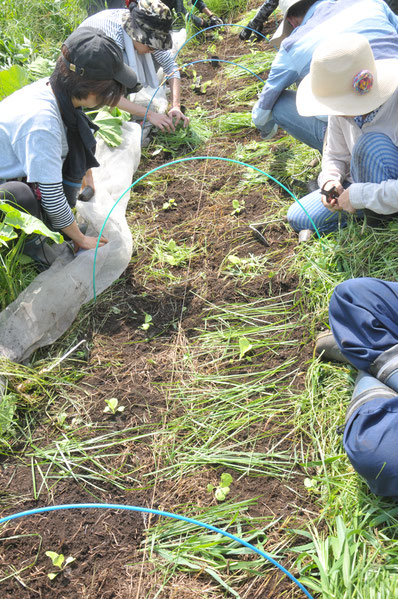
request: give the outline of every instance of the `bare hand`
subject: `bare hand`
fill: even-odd
[[[322,202],[325,207],[332,211],[341,210],[340,203],[340,197],[344,190],[344,189],[340,182],[335,180],[326,182],[323,186],[321,190],[329,191],[335,188],[335,192],[334,195],[338,197],[325,198],[327,197],[323,194],[321,196]]]
[[[79,243],[75,241],[74,244],[74,248],[76,253],[79,249],[89,250],[87,249],[92,249],[96,248],[98,238],[84,235],[82,239]],[[99,244],[99,248],[100,247],[108,243],[108,239],[103,236],[101,236]]]
[[[348,213],[354,214],[357,210],[351,205],[349,195],[349,188],[342,192],[338,199],[339,209],[344,211]]]
[[[164,114],[160,114],[151,111],[147,113],[147,118],[151,124],[163,131],[165,130],[169,132],[175,131],[175,127],[172,118],[169,116]]]
[[[180,108],[173,108],[169,110],[168,115],[172,120],[174,125],[177,126],[181,120],[185,129],[188,126],[189,122],[189,118],[185,116],[182,112]]]

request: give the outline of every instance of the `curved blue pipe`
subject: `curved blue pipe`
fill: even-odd
[[[14,514],[0,519],[0,524],[19,518],[26,516],[65,509],[86,509],[90,508],[111,509],[120,509],[130,511],[148,513],[163,516],[190,523],[220,534],[233,540],[250,549],[267,560],[279,569],[295,583],[305,594],[310,599],[314,599],[301,583],[286,569],[279,563],[266,553],[248,542],[228,532],[206,523],[184,516],[160,510],[120,504],[104,504],[88,503],[86,504],[68,504],[38,508]]]
[[[265,84],[265,81],[258,75],[251,70],[246,67],[235,62],[222,59],[214,58],[209,58],[207,59],[196,60],[185,64],[178,68],[168,75],[166,75],[162,83],[158,86],[150,99],[145,112],[143,120],[141,124],[142,129],[141,138],[141,143],[142,145],[143,138],[144,128],[149,108],[153,100],[157,93],[170,78],[178,71],[186,67],[197,63],[216,62],[221,62],[234,65],[248,72]]]
[[[178,159],[165,163],[149,171],[140,177],[135,181],[125,190],[112,207],[107,216],[101,228],[97,241],[95,251],[93,267],[93,293],[94,301],[96,301],[95,274],[97,254],[101,236],[108,220],[114,209],[125,194],[146,177],[155,172],[171,165],[194,160],[206,160],[210,159],[214,160],[225,161],[248,167],[266,176],[275,182],[287,192],[301,207],[309,219],[323,247],[323,243],[320,234],[312,218],[302,204],[290,190],[278,180],[268,173],[262,170],[257,167],[238,160],[224,157],[204,156],[197,156]]]

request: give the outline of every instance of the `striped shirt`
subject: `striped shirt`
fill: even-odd
[[[124,30],[122,24],[122,18],[126,13],[129,14],[129,9],[116,9],[112,10],[105,10],[89,17],[82,22],[80,26],[86,26],[100,29],[109,37],[115,41],[123,51],[125,50],[124,35]],[[151,53],[152,58],[154,59],[155,65],[159,65],[163,70],[166,75],[173,73],[172,78],[180,78],[178,67],[170,50],[156,50]]]

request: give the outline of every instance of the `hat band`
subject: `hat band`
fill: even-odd
[[[364,94],[370,92],[373,86],[374,79],[372,73],[368,70],[365,69],[356,74],[353,79],[353,86],[354,90],[360,94]]]

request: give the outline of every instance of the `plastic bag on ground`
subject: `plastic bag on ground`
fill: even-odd
[[[53,246],[59,255],[49,269],[39,274],[35,279],[20,295],[16,300],[0,313],[0,356],[16,362],[25,361],[36,349],[52,343],[68,329],[78,313],[82,305],[93,298],[93,285],[94,249],[82,252],[74,258],[70,249],[64,244],[60,246]],[[109,148],[102,140],[98,140],[96,155],[101,166],[93,170],[95,186],[95,197],[88,203],[77,202],[78,220],[83,219],[88,225],[87,234],[97,236],[108,214],[121,195],[131,184],[133,176],[139,165],[141,152],[141,129],[139,125],[131,122],[123,124],[123,142],[118,148]],[[97,250],[95,280],[97,295],[108,287],[121,275],[128,265],[132,254],[132,237],[125,217],[125,213],[130,194],[127,192],[112,212],[102,233],[110,242]]]

